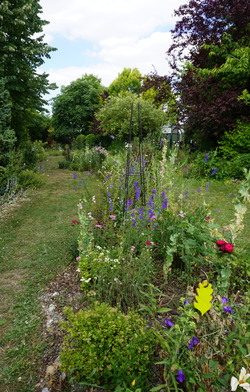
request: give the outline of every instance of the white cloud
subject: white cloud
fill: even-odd
[[[48,73],[50,81],[55,83],[59,86],[66,85],[85,74],[93,74],[101,78],[104,85],[108,86],[124,68],[137,68],[143,74],[147,74],[155,70],[161,75],[167,74],[169,69],[165,54],[171,43],[171,35],[169,30],[174,27],[175,21],[173,17],[174,9],[178,9],[180,5],[187,2],[186,0],[72,0],[39,0],[43,10],[42,19],[48,20],[51,24],[44,26],[45,41],[53,46],[53,39],[58,37],[70,40],[81,39],[85,42],[90,42],[93,49],[84,50],[85,62],[82,66],[75,66],[73,56],[71,66],[65,66],[62,61],[52,67],[49,60],[43,65],[42,70]]]
[[[146,36],[151,33],[157,28],[168,25],[173,25],[173,15],[174,11],[185,0],[172,0],[171,2],[167,0],[70,0],[41,0],[40,4],[43,8],[44,13],[42,17],[51,22],[49,25],[45,26],[44,31],[48,34],[60,33],[65,37],[71,39],[80,38],[92,41],[98,41],[112,37],[118,38],[129,37],[137,38]]]

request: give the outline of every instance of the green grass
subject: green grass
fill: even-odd
[[[1,348],[0,365],[0,392],[5,391],[8,384],[8,391],[34,391],[35,387],[39,360],[43,355],[46,348],[46,343],[41,336],[41,325],[42,321],[39,297],[49,283],[60,272],[64,270],[77,255],[78,226],[71,227],[71,219],[78,219],[78,212],[77,205],[82,194],[81,187],[74,191],[75,182],[72,171],[58,170],[58,161],[62,158],[53,156],[45,164],[45,171],[43,175],[46,179],[46,184],[40,189],[31,193],[28,200],[23,202],[21,206],[10,210],[1,221],[0,226],[2,248],[0,262],[0,344]]]
[[[35,384],[39,381],[37,377],[42,358],[47,349],[45,338],[41,336],[43,320],[39,298],[51,281],[71,263],[77,255],[78,226],[71,227],[71,220],[78,218],[77,204],[82,195],[82,188],[73,189],[78,181],[73,179],[73,172],[57,169],[61,156],[50,156],[45,164],[45,170],[43,175],[46,180],[46,184],[30,194],[28,200],[24,201],[21,206],[10,210],[0,222],[1,251],[0,266],[0,348],[0,392],[30,392],[35,391]],[[222,227],[226,227],[234,216],[233,195],[237,193],[238,185],[232,182],[224,183],[213,181],[206,191],[206,180],[178,179],[175,184],[175,192],[181,193],[188,190],[190,196],[198,203],[203,196],[211,211],[211,218]],[[237,240],[237,245],[246,252],[250,250],[249,210],[245,218],[245,229]],[[95,181],[84,176],[93,192],[97,192]],[[201,188],[201,192],[197,192],[197,188]]]

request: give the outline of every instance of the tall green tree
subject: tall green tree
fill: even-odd
[[[15,132],[10,129],[11,111],[11,104],[9,94],[4,85],[4,81],[0,79],[0,114],[1,112],[0,119],[0,167],[6,167],[9,163],[14,145],[16,141]]]
[[[125,95],[129,93],[138,94],[140,93],[141,87],[142,81],[141,83],[142,76],[139,70],[135,68],[134,69],[128,68],[124,68],[123,70],[118,76],[111,84],[108,89],[108,93],[112,96]]]
[[[50,58],[50,51],[55,50],[43,42],[44,36],[42,33],[44,25],[48,23],[40,18],[39,14],[43,11],[38,0],[1,0],[0,5],[0,79],[4,80],[5,88],[9,95],[11,104],[11,111],[10,128],[14,130],[19,142],[29,137],[27,130],[27,123],[29,123],[30,112],[33,111],[43,112],[45,102],[43,96],[51,86],[48,81],[48,75],[44,73],[40,74],[37,70],[44,62],[46,58]]]
[[[65,87],[62,87],[61,92],[58,96],[54,98],[52,108],[52,124],[54,128],[53,137],[58,141],[64,143],[70,143],[80,134],[86,134],[91,133],[90,128],[94,118],[95,111],[99,108],[102,103],[101,95],[104,91],[104,88],[101,84],[101,80],[92,74],[86,74],[81,78],[77,79]]]

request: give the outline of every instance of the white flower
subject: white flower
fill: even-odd
[[[247,382],[246,382],[249,377],[250,377],[250,373],[246,373],[246,369],[243,367],[242,367],[240,372],[239,379],[233,376],[231,379],[231,391],[236,391],[236,390],[238,386],[241,387],[248,392],[250,392],[250,384]]]

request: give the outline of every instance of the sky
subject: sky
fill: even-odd
[[[44,98],[48,99],[60,93],[60,88],[67,85],[86,74],[92,74],[100,78],[103,85],[107,87],[117,78],[124,68],[138,69],[143,76],[156,70],[159,75],[166,75],[170,71],[166,57],[166,52],[171,44],[171,35],[170,31],[175,25],[174,10],[178,9],[180,5],[187,3],[188,0],[48,0],[39,0],[43,11],[39,18],[51,22],[43,28],[45,36],[44,41],[58,50],[50,53],[51,59],[46,59],[38,72],[46,72],[49,76],[49,82],[56,83],[59,88]]]

